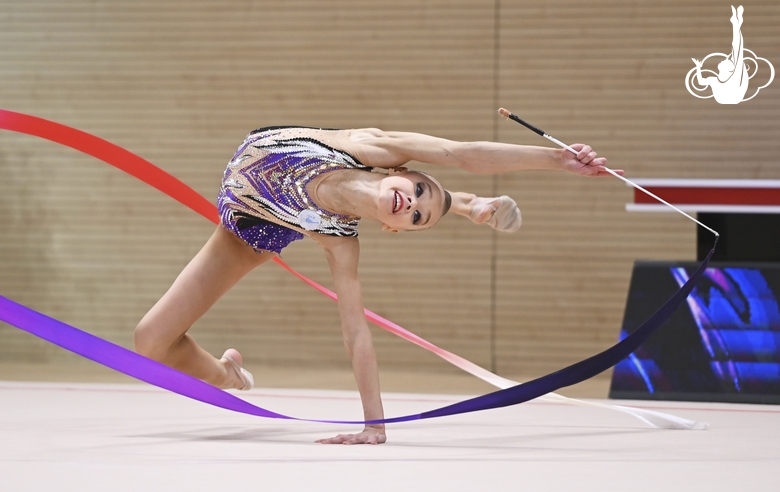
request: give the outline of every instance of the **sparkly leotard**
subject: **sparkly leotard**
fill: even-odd
[[[221,224],[258,251],[272,251],[278,253],[291,242],[304,238],[303,230],[329,235],[348,237],[357,236],[358,217],[335,214],[319,207],[307,193],[306,186],[311,180],[327,172],[346,169],[372,170],[346,152],[333,148],[310,136],[310,129],[294,127],[269,127],[253,131],[248,135],[226,167],[217,201]]]

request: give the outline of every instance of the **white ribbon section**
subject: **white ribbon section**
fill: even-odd
[[[587,407],[592,407],[622,412],[630,415],[653,427],[663,429],[704,430],[708,428],[708,423],[695,421],[656,411],[597,402],[580,400],[563,396],[556,393],[549,393],[536,399],[547,403],[564,404]],[[500,389],[504,389],[515,386],[521,383],[497,375],[457,355],[440,348],[436,346],[436,350],[428,349],[457,367]]]
[[[623,412],[633,416],[653,427],[665,429],[704,430],[708,428],[708,423],[693,421],[665,413],[644,409],[574,399],[565,397],[556,393],[550,393],[538,399],[548,402],[569,404],[580,406],[587,406],[601,408]]]

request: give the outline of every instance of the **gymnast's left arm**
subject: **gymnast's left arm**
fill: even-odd
[[[365,165],[388,168],[401,166],[412,160],[439,165],[455,167],[474,173],[485,174],[493,174],[532,169],[564,170],[583,176],[609,176],[605,168],[607,159],[599,156],[590,146],[583,144],[574,144],[570,146],[577,151],[576,155],[563,149],[485,141],[460,142],[417,133],[399,132],[389,132],[376,129],[349,130],[348,142],[344,142],[345,150],[355,154]]]
[[[324,236],[318,240],[324,248],[334,281],[335,289],[338,296],[338,307],[341,320],[344,343],[352,362],[353,370],[363,406],[364,420],[379,420],[384,418],[379,383],[378,366],[370,330],[365,316],[360,283],[358,276],[359,244],[357,237],[348,238]],[[317,440],[317,442],[327,444],[380,444],[386,442],[385,424],[371,424],[365,426],[363,431],[357,434],[341,434],[333,438]]]

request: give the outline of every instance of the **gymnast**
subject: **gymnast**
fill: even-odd
[[[419,231],[433,227],[449,209],[479,224],[486,223],[498,231],[515,231],[520,225],[520,214],[515,201],[508,197],[485,198],[462,192],[449,193],[430,175],[403,167],[411,160],[456,168],[475,173],[491,174],[530,169],[566,170],[582,176],[606,176],[606,159],[597,156],[590,146],[575,143],[576,156],[565,150],[490,142],[458,142],[421,134],[368,129],[332,130],[296,127],[269,127],[250,132],[227,166],[217,200],[221,224],[168,290],[139,323],[133,336],[137,352],[221,388],[247,390],[253,386],[253,376],[242,367],[242,355],[230,347],[219,360],[204,350],[186,333],[192,324],[248,272],[271,259],[292,241],[310,237],[323,248],[335,284],[344,343],[352,365],[366,421],[384,418],[379,386],[378,369],[371,334],[365,317],[358,274],[359,243],[356,230],[360,217],[375,220],[388,232]],[[329,444],[378,444],[386,441],[385,425],[366,425],[361,432],[316,441]]]

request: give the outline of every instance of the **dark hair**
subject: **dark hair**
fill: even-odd
[[[446,190],[444,190],[444,203],[443,207],[442,216],[446,215],[448,212],[451,206],[452,202],[452,198],[450,193]]]

